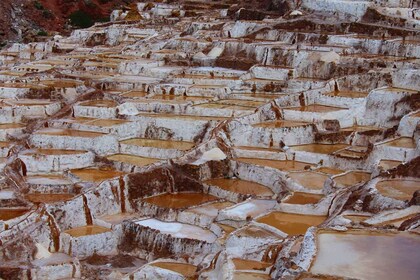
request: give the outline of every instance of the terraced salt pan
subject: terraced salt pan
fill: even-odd
[[[190,149],[194,147],[194,143],[192,142],[179,141],[169,140],[146,139],[142,138],[134,138],[136,139],[132,139],[121,141],[120,143],[122,144],[133,145],[144,147],[149,147],[165,149],[175,149],[185,151]]]
[[[356,184],[369,181],[371,177],[371,174],[367,172],[357,171],[352,171],[343,175],[339,175],[339,176],[333,178],[333,179],[339,186],[346,187],[352,186]]]
[[[414,192],[420,189],[420,180],[398,179],[392,180],[386,180],[378,182],[375,187],[382,195],[390,197],[395,199],[402,200],[410,200],[412,197]]]
[[[31,149],[33,150],[28,150],[23,152],[23,154],[28,155],[36,155],[40,154],[45,155],[74,155],[87,153],[87,151],[75,150],[71,150],[53,149]]]
[[[307,145],[303,145],[291,146],[290,148],[295,151],[302,151],[314,153],[325,154],[331,154],[337,151],[345,148],[349,146],[345,144],[305,144]]]
[[[416,280],[420,274],[420,267],[418,262],[420,258],[420,239],[417,235],[405,233],[391,234],[360,231],[351,231],[343,233],[326,231],[318,233],[317,240],[318,253],[309,271],[313,273],[360,279],[375,280],[373,279],[393,280],[397,279]]]
[[[321,173],[309,171],[303,171],[301,172],[290,172],[288,175],[290,178],[302,186],[308,189],[317,190],[322,190],[325,182],[329,177],[328,175]]]
[[[16,209],[10,208],[0,208],[0,220],[6,221],[23,215],[29,211],[28,209],[14,208]]]
[[[147,158],[143,157],[130,155],[124,154],[117,154],[109,156],[106,158],[112,161],[116,161],[133,165],[141,167],[158,162],[161,160],[159,159],[151,158]]]
[[[264,270],[272,265],[272,264],[266,262],[262,262],[253,260],[241,259],[237,258],[233,258],[232,260],[234,264],[236,270],[260,270],[264,271]]]
[[[284,203],[293,204],[297,204],[301,205],[308,204],[315,204],[319,202],[324,196],[320,194],[315,194],[300,192],[294,192],[294,193],[283,201]]]
[[[66,121],[70,123],[77,123],[86,125],[104,127],[108,127],[115,126],[127,123],[129,121],[124,120],[114,119],[97,119],[93,118],[77,117],[77,118],[65,120]]]
[[[385,170],[391,169],[396,167],[401,164],[403,163],[401,161],[389,160],[382,160],[379,162],[379,166],[383,168]]]
[[[64,193],[31,193],[25,195],[25,198],[34,203],[44,203],[49,204],[66,201],[71,199],[75,196],[74,194]]]
[[[365,98],[368,94],[369,93],[365,92],[347,91],[332,91],[334,92],[322,93],[329,96],[339,97],[354,98]]]
[[[24,124],[16,123],[0,123],[0,130],[13,129],[24,128],[25,126]]]
[[[270,167],[286,171],[294,171],[303,170],[308,168],[311,167],[311,164],[303,162],[288,160],[272,160],[264,159],[244,158],[238,158],[237,161],[251,164]]]
[[[233,276],[233,280],[267,280],[272,278],[267,274],[252,272],[234,272]]]
[[[112,170],[105,170],[90,168],[87,168],[83,169],[74,169],[70,171],[73,175],[77,176],[80,180],[84,181],[97,182],[97,183],[113,178],[124,175],[125,173],[111,169]]]
[[[200,193],[167,193],[143,199],[145,202],[161,207],[175,209],[180,209],[202,204],[211,201],[219,199],[214,196],[208,194]]]
[[[212,243],[216,240],[217,236],[210,231],[196,226],[174,222],[165,222],[153,218],[149,219],[142,220],[135,222],[136,224],[158,230],[162,233],[170,235],[177,238],[187,238],[199,240],[207,242]]]
[[[362,215],[350,214],[348,215],[343,215],[343,217],[350,220],[355,223],[358,223],[363,222],[368,219],[369,219],[370,216]]]
[[[416,148],[415,142],[414,142],[413,138],[406,137],[402,137],[397,139],[384,143],[385,146],[397,147],[402,148],[412,149]]]
[[[201,206],[196,207],[188,210],[191,212],[193,212],[195,213],[212,217],[216,217],[219,211],[220,210],[231,206],[235,204],[225,201],[223,202],[214,202]]]
[[[30,176],[26,177],[26,179],[27,183],[31,184],[42,185],[61,185],[72,184],[72,182],[62,176],[58,175],[33,175],[35,176]]]
[[[169,270],[174,271],[184,276],[188,279],[190,279],[194,277],[197,270],[197,267],[193,265],[185,263],[171,262],[162,262],[158,261],[150,264],[150,265]]]
[[[105,135],[107,134],[97,132],[93,132],[76,130],[67,129],[49,128],[45,128],[34,133],[44,135],[59,136],[79,137],[86,138],[93,138],[100,137]]]
[[[289,213],[281,212],[276,211],[264,216],[257,219],[257,222],[264,223],[274,227],[280,230],[289,235],[296,235],[305,234],[308,228],[312,226],[317,226],[323,222],[324,222],[327,217],[325,216],[305,215]]]
[[[312,123],[295,121],[287,120],[277,120],[275,121],[271,121],[260,123],[255,124],[253,125],[254,127],[269,128],[283,128],[296,127],[309,125]]]
[[[107,228],[95,225],[87,225],[89,226],[84,226],[70,229],[65,231],[64,232],[72,236],[73,237],[79,237],[83,236],[99,234],[107,232],[110,232],[111,230]]]
[[[78,104],[78,106],[86,106],[99,107],[103,107],[110,108],[114,107],[118,105],[115,101],[111,100],[89,100],[91,101],[86,101]]]
[[[162,114],[144,113],[140,113],[136,116],[141,116],[155,118],[175,119],[185,120],[214,121],[221,121],[229,119],[226,117],[206,116],[188,115],[166,114]]]
[[[214,185],[223,189],[226,190],[244,195],[249,194],[261,196],[270,196],[274,193],[267,187],[263,185],[254,182],[237,179],[230,179],[220,178],[218,179],[213,179],[205,181],[205,183],[210,185]]]
[[[327,167],[321,167],[317,169],[316,170],[316,171],[324,173],[330,175],[337,175],[343,173],[344,173],[344,171],[339,169]]]
[[[372,126],[360,126],[356,125],[356,126],[347,127],[345,128],[341,128],[340,131],[358,132],[371,131],[373,130],[376,131],[380,130],[380,128]]]
[[[316,104],[312,104],[312,105],[303,106],[299,107],[288,107],[283,109],[288,110],[290,110],[304,112],[324,113],[333,112],[341,110],[347,110],[347,108],[342,108],[338,107],[328,106]]]

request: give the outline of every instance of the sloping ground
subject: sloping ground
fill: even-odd
[[[58,0],[2,0],[0,3],[0,12],[2,16],[0,18],[0,45],[8,40],[16,40],[21,38],[27,42],[36,40],[38,34],[43,34],[42,30],[48,33],[52,32],[67,33],[72,29],[68,24],[70,15],[75,12],[81,11],[87,14],[95,21],[102,21],[108,19],[112,10],[128,4],[134,1],[128,0],[76,0],[72,1]]]

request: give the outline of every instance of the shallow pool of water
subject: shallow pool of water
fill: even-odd
[[[318,251],[317,255],[309,272],[315,273],[360,279],[370,279],[393,280],[398,279],[411,280],[415,280],[419,279],[420,271],[420,239],[418,235],[405,233],[391,234],[372,233],[361,231],[355,231],[346,233],[326,232],[320,232],[317,237]]]
[[[211,185],[217,186],[222,189],[236,193],[243,194],[249,194],[261,196],[272,196],[273,192],[267,187],[263,185],[254,182],[243,180],[237,179],[233,179],[219,178],[217,179],[213,179],[205,181],[206,184]]]
[[[264,223],[274,227],[280,230],[289,235],[296,235],[305,234],[308,228],[312,226],[316,226],[322,223],[326,218],[325,216],[305,215],[295,214],[276,211],[269,214],[258,219],[257,222]]]

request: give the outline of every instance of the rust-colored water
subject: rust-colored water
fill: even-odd
[[[125,120],[103,119],[96,119],[89,122],[85,122],[85,124],[102,127],[107,127],[119,125],[129,122]]]
[[[354,98],[363,98],[367,96],[368,94],[367,92],[363,92],[347,91],[332,91],[334,92],[325,93],[326,95],[333,96],[341,97]]]
[[[388,233],[378,233],[363,231],[335,232],[321,231],[317,237],[317,255],[309,271],[313,273],[331,275],[348,278],[374,280],[378,279],[385,280],[405,279],[406,280],[415,280],[419,279],[420,271],[419,261],[420,257],[420,238],[416,235],[403,232],[395,234]]]
[[[244,158],[238,158],[237,161],[257,165],[266,166],[286,171],[294,171],[303,170],[312,166],[311,164],[303,162],[288,160],[272,160],[264,159]]]
[[[80,154],[87,153],[87,151],[73,150],[52,149],[51,149],[34,149],[36,150],[25,151],[24,155],[40,155],[38,154],[47,155],[67,155]]]
[[[234,280],[267,280],[272,278],[267,274],[258,273],[248,272],[234,272],[233,279]]]
[[[141,98],[146,96],[147,94],[146,92],[142,91],[132,91],[122,94],[124,97],[133,98]]]
[[[144,199],[145,202],[156,205],[160,207],[175,209],[179,209],[186,208],[219,199],[216,197],[208,194],[200,193],[168,193],[162,194]]]
[[[85,106],[102,107],[106,107],[110,108],[114,107],[118,105],[115,101],[111,100],[89,100],[91,101],[86,101],[79,104],[79,106]]]
[[[323,195],[319,194],[315,194],[300,192],[294,192],[291,196],[284,201],[285,203],[292,204],[315,204],[319,202],[323,197]]]
[[[194,143],[192,142],[179,141],[171,140],[157,140],[153,139],[135,138],[136,139],[132,139],[121,141],[122,144],[133,145],[144,147],[151,147],[165,149],[175,149],[185,151],[190,149],[194,147]]]
[[[199,107],[211,109],[221,109],[238,110],[251,110],[256,107],[254,106],[250,106],[232,105],[220,103],[204,103],[206,104],[201,104],[195,105],[195,107]]]
[[[137,166],[141,167],[144,166],[158,162],[160,159],[151,158],[147,158],[143,157],[130,155],[124,154],[116,154],[114,155],[109,156],[106,158],[113,161],[117,161]]]
[[[266,262],[262,262],[253,260],[242,259],[238,258],[233,258],[232,260],[235,266],[236,270],[264,270],[272,265],[272,264]]]
[[[271,128],[277,128],[294,127],[305,126],[311,124],[311,123],[295,121],[287,120],[275,120],[277,121],[272,121],[255,124],[253,125],[254,127]]]
[[[269,148],[265,147],[246,146],[245,146],[237,146],[235,147],[241,150],[258,151],[263,151],[268,152],[266,151],[278,152],[282,151],[282,149],[274,147]]]
[[[105,170],[89,168],[84,168],[86,169],[75,169],[71,170],[71,173],[78,177],[83,181],[100,182],[126,174],[124,173],[119,171],[113,170]]]
[[[9,147],[11,144],[8,142],[0,141],[0,147],[3,148]]]
[[[337,151],[345,148],[349,146],[345,144],[307,144],[303,145],[291,146],[291,149],[297,151],[302,151],[314,153],[327,154],[331,154]]]
[[[365,152],[356,151],[350,150],[343,150],[336,153],[334,154],[339,156],[344,157],[356,159],[361,158],[365,155]]]
[[[149,99],[153,100],[172,101],[172,100],[179,101],[200,101],[209,99],[209,97],[196,96],[192,96],[174,95],[155,95],[149,98]]]
[[[74,228],[64,231],[66,233],[72,236],[73,237],[79,237],[83,236],[99,234],[112,231],[109,229],[101,226],[93,225],[88,225],[90,226],[85,226]]]
[[[229,234],[231,233],[235,230],[237,229],[231,226],[218,223],[217,225],[221,228],[227,233],[225,234]]]
[[[13,209],[1,208],[0,211],[0,220],[6,221],[17,217],[21,216],[29,211],[28,209]]]
[[[254,101],[238,99],[227,99],[225,100],[220,100],[216,102],[219,104],[223,104],[232,105],[236,106],[236,105],[248,107],[258,107],[265,104],[265,102],[259,101]]]
[[[228,119],[227,117],[223,117],[203,116],[187,115],[167,114],[155,114],[145,113],[141,113],[136,116],[144,116],[144,117],[161,118],[177,119],[186,120],[190,120],[209,121],[222,121]]]
[[[83,83],[75,80],[67,80],[62,79],[58,80],[44,80],[39,82],[45,85],[50,86],[51,86],[59,88],[72,88],[82,84]]]
[[[323,167],[316,169],[316,171],[324,173],[330,175],[336,175],[340,174],[344,172],[343,170],[327,167]]]
[[[397,179],[393,180],[387,180],[378,182],[376,185],[377,190],[383,195],[400,200],[409,200],[412,198],[413,194],[416,190],[420,190],[420,180],[412,180]]]
[[[158,267],[169,270],[174,271],[188,278],[192,278],[194,277],[197,270],[197,267],[193,265],[184,263],[166,262],[155,262],[150,264],[150,265]]]
[[[323,189],[325,180],[330,177],[328,175],[321,173],[314,172],[310,171],[304,171],[300,172],[293,172],[289,173],[289,177],[305,188],[316,190],[321,190]]]
[[[318,225],[325,221],[326,217],[325,216],[305,215],[286,213],[276,211],[278,212],[273,212],[256,220],[258,221],[256,222],[265,223],[278,229],[290,235],[299,235],[305,233],[309,227]]]
[[[387,146],[397,147],[413,149],[417,147],[416,146],[413,138],[406,137],[402,137],[386,143],[384,144]]]
[[[102,216],[101,215],[100,220],[101,220],[114,225],[119,224],[120,224],[125,220],[131,220],[138,219],[139,217],[139,215],[135,213],[118,213],[118,214]]]
[[[391,169],[396,167],[401,164],[403,163],[401,161],[387,160],[381,160],[379,164],[379,166],[380,166],[385,170]]]
[[[107,134],[96,132],[85,131],[66,129],[57,129],[53,128],[55,129],[44,129],[37,132],[35,133],[38,134],[48,135],[57,136],[65,136],[76,137],[89,138],[93,138],[100,137],[105,135]]]
[[[237,179],[230,179],[220,178],[218,179],[213,179],[205,181],[206,184],[213,185],[217,186],[225,190],[241,194],[249,194],[261,196],[272,196],[273,192],[267,187],[263,185],[254,182]]]
[[[321,105],[317,104],[311,104],[313,105],[309,105],[300,107],[296,107],[284,108],[285,109],[297,111],[306,112],[312,112],[321,113],[332,112],[342,110],[347,110],[347,108],[342,108],[330,106]]]
[[[36,193],[31,193],[26,195],[25,194],[25,198],[34,203],[53,203],[65,201],[72,199],[75,196],[72,194],[68,194],[62,193],[58,194],[56,193],[52,194]]]
[[[370,180],[371,174],[367,172],[357,171],[351,171],[349,173],[335,177],[334,180],[338,185],[346,187],[352,186],[359,183],[364,182],[366,182]]]
[[[3,129],[9,129],[24,128],[25,126],[24,124],[16,123],[7,123],[1,124],[0,122],[0,130]]]

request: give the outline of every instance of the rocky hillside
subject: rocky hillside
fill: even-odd
[[[96,21],[104,21],[108,20],[110,12],[114,9],[122,7],[129,4],[132,0],[2,0],[0,3],[0,12],[2,16],[0,18],[0,44],[3,45],[10,41],[20,41],[27,42],[40,40],[40,37],[56,32],[67,34],[73,27],[85,27],[90,25]]]

